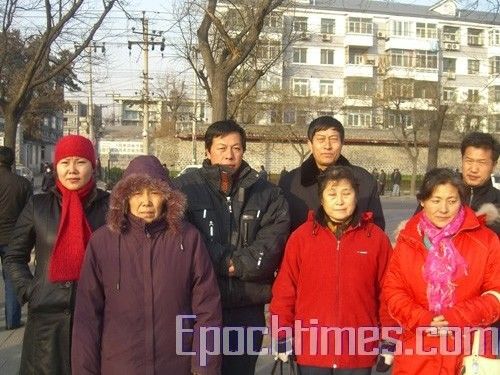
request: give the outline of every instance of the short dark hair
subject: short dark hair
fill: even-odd
[[[240,134],[243,150],[244,152],[246,149],[246,132],[238,123],[233,120],[223,120],[215,122],[208,127],[204,137],[205,143],[205,149],[209,150],[211,148],[214,138],[224,136],[230,133],[234,133],[235,132]]]
[[[331,116],[321,116],[313,120],[312,120],[308,128],[307,137],[311,142],[316,132],[332,128],[339,132],[342,144],[344,142],[345,132],[344,128],[341,122]]]
[[[323,193],[327,186],[329,182],[336,181],[345,180],[349,181],[349,182],[355,191],[357,198],[359,195],[359,184],[354,175],[351,168],[346,166],[328,166],[318,177],[318,194],[321,199]]]
[[[435,168],[430,170],[426,173],[424,177],[418,193],[417,194],[417,199],[420,201],[424,201],[428,199],[432,194],[435,188],[439,185],[450,184],[457,188],[461,201],[465,203],[465,186],[463,181],[459,175],[458,175],[452,170],[448,168]]]
[[[14,162],[15,158],[14,152],[11,148],[4,146],[0,146],[0,164],[9,167],[11,167]]]
[[[500,151],[500,147],[499,143],[491,134],[479,132],[471,132],[466,135],[463,139],[461,145],[461,154],[463,158],[467,147],[472,147],[479,148],[492,151],[492,160],[495,164],[499,157]]]

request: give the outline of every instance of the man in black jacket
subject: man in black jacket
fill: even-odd
[[[6,329],[15,329],[21,326],[21,307],[17,299],[14,288],[10,279],[6,274],[4,267],[4,256],[7,250],[7,246],[10,236],[18,218],[32,193],[32,184],[25,178],[17,175],[12,172],[12,165],[14,161],[14,154],[11,148],[0,146],[0,255],[2,263],[2,273],[4,281],[5,291],[5,311]]]
[[[272,284],[275,272],[278,267],[289,231],[290,222],[287,203],[280,188],[259,177],[258,172],[252,169],[242,158],[247,144],[245,131],[233,120],[215,122],[209,127],[205,135],[205,145],[207,157],[200,169],[183,175],[174,180],[174,184],[186,194],[188,199],[187,219],[202,233],[218,278],[223,310],[223,326],[228,327],[258,328],[253,333],[253,348],[247,346],[247,329],[243,340],[245,348],[238,347],[238,333],[232,330],[229,335],[229,343],[223,342],[224,354],[244,349],[244,355],[223,355],[222,375],[237,375],[254,374],[257,355],[250,355],[249,351],[259,351],[262,343],[262,332],[258,331],[259,327],[265,327],[264,305],[270,301]]]
[[[462,165],[462,178],[467,187],[466,191],[467,197],[466,203],[475,211],[481,210],[481,207],[487,203],[492,203],[498,210],[500,207],[500,190],[493,187],[491,177],[498,160],[500,150],[498,141],[490,134],[478,132],[473,132],[466,135],[462,141],[461,145]],[[488,222],[488,226],[498,234],[500,234],[500,222],[493,217],[492,220]]]
[[[282,177],[279,182],[279,186],[283,189],[290,208],[291,224],[291,231],[295,229],[306,221],[308,210],[316,211],[320,206],[318,192],[317,176],[330,165],[337,165],[350,166],[359,184],[358,212],[372,211],[374,223],[384,230],[385,222],[378,192],[377,182],[368,171],[361,167],[352,165],[341,153],[344,142],[344,127],[338,120],[330,116],[321,116],[311,122],[308,129],[308,145],[312,155],[300,166]]]

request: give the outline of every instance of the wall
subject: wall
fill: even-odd
[[[352,163],[363,167],[370,171],[374,168],[383,169],[387,172],[397,168],[404,174],[411,174],[411,163],[402,147],[375,145],[348,145],[344,146],[342,154]],[[285,165],[288,171],[300,165],[300,157],[290,144],[255,142],[247,142],[247,149],[244,158],[253,168],[257,169],[260,165],[264,165],[266,169],[272,173],[279,173]],[[156,156],[172,170],[180,170],[185,166],[192,163],[192,142],[187,140],[173,139],[163,139],[155,140]],[[460,168],[460,149],[442,148],[439,154],[439,166],[454,168]],[[420,148],[420,160],[418,164],[419,173],[424,173],[427,161],[427,148]],[[197,141],[197,163],[200,164],[204,157],[204,145],[203,141]]]

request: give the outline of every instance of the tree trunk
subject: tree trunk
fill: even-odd
[[[12,149],[15,155],[17,126],[18,119],[16,119],[14,115],[8,108],[4,108],[4,112],[3,112],[5,124],[4,129],[5,134],[4,137],[4,145]]]
[[[413,159],[412,160],[412,172],[410,184],[410,196],[415,196],[416,192],[416,181],[418,169],[418,157]]]
[[[214,122],[223,120],[227,119],[228,103],[228,77],[221,74],[217,74],[214,78],[212,85],[212,121]]]
[[[437,167],[438,161],[439,146],[439,142],[443,127],[445,115],[448,107],[441,105],[438,110],[437,116],[429,128],[429,137],[428,152],[427,171]]]

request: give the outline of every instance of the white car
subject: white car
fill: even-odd
[[[33,172],[28,168],[24,166],[20,165],[16,166],[16,174],[20,176],[24,177],[30,181],[33,185],[34,179]]]
[[[493,187],[497,188],[496,189],[500,190],[500,174],[491,174],[491,178]]]
[[[188,165],[178,173],[179,176],[190,172],[200,168],[203,166],[201,164],[198,164],[194,165]]]

